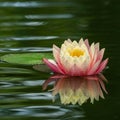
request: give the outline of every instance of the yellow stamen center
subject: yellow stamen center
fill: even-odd
[[[79,57],[84,55],[84,51],[79,49],[80,48],[75,48],[71,50],[69,50],[69,52],[70,56],[75,57],[75,56]]]

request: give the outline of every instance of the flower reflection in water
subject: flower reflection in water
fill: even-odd
[[[81,105],[89,99],[90,99],[91,104],[92,102],[93,104],[95,99],[96,100],[98,101],[100,97],[104,99],[103,90],[106,94],[107,92],[105,88],[104,81],[107,81],[103,75],[102,74],[91,76],[77,77],[73,77],[57,75],[51,77],[47,80],[45,82],[43,85],[43,89],[45,90],[47,88],[48,84],[54,81],[55,81],[54,88],[52,89],[52,93],[54,97],[57,93],[58,94],[60,95],[61,103],[64,104],[77,104],[77,102],[80,106]]]

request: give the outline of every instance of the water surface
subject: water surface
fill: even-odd
[[[23,0],[1,0],[0,3],[0,55],[14,53],[37,52],[42,52],[51,51],[52,45],[55,44],[60,46],[63,41],[68,38],[79,40],[81,37],[89,39],[91,43],[94,42],[101,42],[101,48],[106,47],[105,58],[109,56],[109,68],[104,73],[109,82],[106,87],[109,94],[105,96],[105,100],[101,99],[93,104],[86,103],[82,106],[76,105],[63,105],[60,103],[59,96],[57,97],[55,102],[52,102],[52,97],[51,92],[47,91],[42,91],[42,85],[46,79],[51,76],[49,73],[44,73],[33,70],[32,66],[23,66],[13,65],[6,63],[0,63],[0,120],[21,120],[19,119],[28,120],[52,120],[54,119],[59,120],[63,119],[68,120],[81,120],[79,119],[88,120],[107,120],[105,119],[114,120],[119,120],[120,118],[119,110],[120,106],[119,81],[120,74],[119,73],[120,58],[119,53],[120,52],[119,48],[120,42],[119,38],[120,28],[120,17],[119,13],[120,9],[120,0],[103,0],[99,1],[93,0],[52,0],[29,0],[31,1]],[[49,88],[52,88],[52,85],[49,85]]]

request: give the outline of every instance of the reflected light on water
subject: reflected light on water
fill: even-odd
[[[57,95],[58,94],[60,95],[60,99],[62,104],[77,104],[77,102],[80,106],[81,105],[87,101],[89,99],[90,99],[90,103],[94,103],[94,100],[100,101],[99,100],[100,97],[104,99],[103,90],[106,94],[107,92],[105,88],[104,81],[107,81],[105,77],[102,74],[91,76],[78,77],[74,77],[62,76],[58,75],[50,77],[48,80],[47,79],[43,85],[43,89],[46,89],[49,83],[53,82],[53,81],[55,82],[52,91],[53,96]]]
[[[59,1],[55,2],[41,2],[37,1],[39,2],[35,1],[31,1],[27,2],[27,1],[22,2],[18,1],[20,2],[14,2],[8,1],[10,2],[0,2],[0,7],[19,7],[30,8],[30,7],[34,8],[35,7],[36,8],[37,7],[41,8],[39,7],[57,7],[55,6],[59,7],[64,6],[68,6],[73,5],[73,3],[67,2],[57,2]]]
[[[64,19],[67,18],[65,19],[69,18],[68,19],[73,17],[73,15],[71,14],[47,14],[43,15],[26,15],[25,18],[28,19]]]
[[[53,50],[52,49],[47,47],[22,47],[20,48],[1,48],[0,51],[1,53],[8,52],[17,52],[15,51],[20,52],[18,51],[23,52],[43,52],[41,51],[45,52],[49,52]]]
[[[56,36],[30,36],[18,37],[12,36],[10,37],[4,38],[0,38],[0,41],[4,41],[4,40],[6,41],[9,40],[7,41],[11,40],[20,41],[33,40],[52,40],[60,37]]]
[[[35,21],[31,22],[4,22],[0,23],[1,28],[2,27],[6,27],[17,26],[39,26],[47,24],[48,23],[42,22],[38,22]]]

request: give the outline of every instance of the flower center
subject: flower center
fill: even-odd
[[[75,56],[79,57],[84,55],[84,51],[77,48],[73,48],[75,49],[69,50],[69,52],[70,56],[75,57]]]

